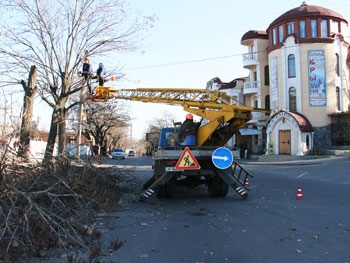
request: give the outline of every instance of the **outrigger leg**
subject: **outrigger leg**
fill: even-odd
[[[162,186],[163,186],[172,179],[175,175],[175,173],[171,172],[164,172],[161,176],[152,183],[141,195],[139,199],[140,202],[144,202],[145,201],[149,198]]]
[[[233,173],[232,167],[228,167],[230,168],[222,169],[215,169],[216,174],[218,175],[230,186],[239,194],[242,199],[246,199],[248,198],[248,194],[247,190],[248,190],[240,181],[236,179]],[[238,186],[237,182],[238,182],[240,186]]]

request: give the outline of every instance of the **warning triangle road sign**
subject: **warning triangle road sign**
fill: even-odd
[[[182,153],[175,167],[176,170],[197,170],[201,168],[198,162],[188,147],[186,147]]]

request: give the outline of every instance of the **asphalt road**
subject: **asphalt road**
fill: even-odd
[[[274,164],[270,163],[240,162],[254,177],[249,180],[250,189],[248,200],[242,200],[231,188],[227,197],[219,198],[209,197],[206,187],[202,186],[192,189],[180,188],[176,197],[169,199],[158,199],[155,195],[144,203],[134,202],[123,202],[117,212],[97,215],[93,220],[95,227],[103,233],[98,241],[101,248],[100,262],[131,263],[218,263],[222,262],[239,263],[304,263],[327,263],[331,262],[342,263],[350,262],[350,173],[350,157],[340,157],[299,163],[290,162]],[[107,160],[107,165],[117,165],[128,169],[133,172],[128,174],[128,179],[134,186],[141,186],[152,174],[151,159],[147,157],[142,158],[135,157],[122,160]],[[86,262],[78,260],[88,258],[88,253],[83,251],[81,255],[77,255],[75,262]],[[122,245],[119,249],[112,252],[107,251],[113,243]],[[61,257],[56,260],[50,259],[50,262],[67,262],[67,258]],[[297,189],[301,186],[302,200],[297,200]]]
[[[250,185],[249,200],[243,200],[231,189],[228,196],[223,198],[213,198],[208,196],[207,190],[204,186],[193,189],[180,189],[176,197],[171,199],[158,199],[154,196],[144,203],[125,204],[120,211],[100,218],[100,228],[104,233],[102,239],[106,248],[112,240],[123,241],[123,246],[111,255],[103,258],[107,262],[133,263],[138,262],[157,263],[242,262],[246,263],[269,262],[308,262],[350,262],[350,193],[349,158],[332,158],[301,165],[289,163],[279,164],[258,164],[251,162],[243,163],[244,167],[255,176],[248,181]],[[138,167],[134,172],[135,180],[145,181],[152,175],[148,165]],[[300,185],[303,199],[297,200],[297,190]],[[131,162],[139,162],[138,157],[132,160],[126,159],[124,164]],[[142,159],[143,163],[147,164],[148,160]]]

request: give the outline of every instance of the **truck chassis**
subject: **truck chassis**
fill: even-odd
[[[176,193],[176,187],[179,185],[184,185],[190,188],[196,187],[200,185],[206,185],[210,196],[217,197],[223,197],[227,195],[229,191],[229,187],[232,187],[240,196],[243,200],[247,198],[249,189],[246,183],[249,177],[254,177],[241,166],[234,160],[231,166],[225,169],[219,169],[214,166],[211,158],[213,150],[205,150],[193,149],[192,152],[196,158],[201,168],[198,170],[176,170],[175,166],[181,154],[182,150],[160,150],[155,153],[153,168],[153,175],[144,185],[144,191],[140,197],[140,201],[145,201],[155,193],[158,198],[166,198],[173,197]]]

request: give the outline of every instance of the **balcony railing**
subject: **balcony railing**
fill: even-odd
[[[245,82],[244,85],[244,89],[243,93],[245,94],[249,94],[258,93],[258,89],[260,88],[259,82],[257,81],[248,81],[250,82]]]
[[[257,65],[256,64],[258,63],[257,58],[257,52],[254,52],[250,53],[246,53],[242,55],[243,59],[243,66]]]

